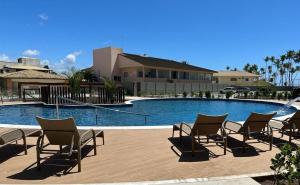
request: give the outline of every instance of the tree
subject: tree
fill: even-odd
[[[227,66],[226,69],[228,72],[230,70],[230,66]]]
[[[68,71],[62,73],[67,77],[68,80],[71,93],[71,98],[73,99],[77,97],[80,92],[80,86],[83,79],[83,76],[81,71],[76,69],[77,68],[73,67]]]
[[[93,70],[91,69],[86,69],[81,71],[83,76],[83,80],[89,82],[97,82],[98,80],[97,76],[95,75]]]
[[[114,81],[107,78],[108,77],[103,77],[100,79],[102,79],[104,83],[104,87],[105,89],[109,99],[111,103],[114,103],[114,97],[117,90],[117,86],[115,82]]]
[[[243,70],[248,72],[251,73],[255,74],[259,74],[258,67],[256,64],[251,65],[248,63],[244,66]]]

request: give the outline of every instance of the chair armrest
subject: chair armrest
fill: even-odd
[[[240,130],[243,126],[243,124],[236,122],[232,121],[228,120],[230,121],[226,121],[224,124],[224,128],[230,131],[237,132],[241,131]]]
[[[86,135],[91,134],[92,134],[92,137],[87,138],[83,141],[86,141],[93,137],[95,137],[95,131],[92,129],[88,129],[90,130],[87,130],[83,133],[80,135],[79,142],[80,146],[79,144],[80,147],[83,143],[82,143],[84,138],[85,138]]]
[[[184,125],[190,128],[191,129],[192,129],[191,125],[187,123],[183,122],[181,122],[180,125],[180,129],[181,129],[183,125]]]
[[[284,120],[272,119],[271,119],[268,125],[273,129],[279,130],[283,128],[285,126],[289,124],[288,122]]]

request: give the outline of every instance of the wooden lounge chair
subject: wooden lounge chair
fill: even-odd
[[[267,137],[269,141],[269,149],[272,150],[273,138],[273,134],[272,129],[269,125],[269,123],[272,118],[276,113],[268,114],[251,113],[251,114],[243,124],[241,123],[230,121],[226,121],[224,127],[225,125],[225,129],[229,130],[229,134],[242,134],[243,136],[243,141],[246,145],[246,141],[251,139],[254,135],[255,136]],[[242,148],[245,149],[245,146]]]
[[[179,131],[180,144],[182,143],[182,139],[183,133],[184,133],[192,138],[192,155],[194,155],[195,149],[196,140],[200,143],[204,143],[200,141],[204,139],[205,139],[205,143],[209,143],[211,138],[215,144],[216,143],[222,143],[224,147],[224,155],[226,154],[227,142],[227,137],[224,127],[223,129],[223,124],[228,114],[216,116],[198,114],[197,118],[194,124],[188,124],[183,122],[183,123],[173,125],[173,132],[172,137],[174,137],[174,133],[175,131]],[[200,138],[200,136],[204,136],[207,138]],[[219,131],[221,131],[220,134],[219,133],[218,135]]]
[[[102,130],[92,130],[94,129],[86,130],[78,130],[75,123],[73,118],[63,119],[55,119],[51,120],[42,118],[37,116],[36,118],[41,127],[43,132],[40,136],[37,141],[37,166],[39,170],[41,167],[41,154],[55,154],[66,155],[70,157],[73,153],[77,153],[77,160],[76,160],[78,167],[78,172],[82,171],[81,170],[81,149],[91,141],[93,141],[94,155],[98,154],[97,153],[96,146],[96,137],[103,137],[103,145],[104,143],[104,136]],[[59,150],[48,149],[44,148],[50,145],[59,145]],[[62,149],[64,145],[69,147],[68,152],[63,153]],[[49,143],[45,146],[44,141],[45,135]]]
[[[274,130],[279,130],[277,131],[281,132],[283,138],[283,134],[286,133],[289,137],[289,142],[291,142],[291,140],[297,136],[300,136],[300,110],[297,110],[291,117],[283,120],[273,119],[270,122],[270,127]]]
[[[18,140],[23,140],[23,143],[25,155],[27,155],[27,144],[26,137],[34,136],[38,136],[40,132],[40,130],[38,129],[10,129],[8,130],[3,131],[5,132],[0,133],[0,145],[3,146],[14,143],[14,141],[17,145]]]

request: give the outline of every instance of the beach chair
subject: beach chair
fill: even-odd
[[[18,144],[19,139],[20,140],[23,140],[23,143],[25,155],[27,155],[27,143],[26,138],[29,137],[34,136],[38,136],[40,132],[40,130],[38,129],[9,129],[0,133],[0,145],[3,146],[14,143]]]
[[[289,142],[291,142],[293,138],[297,137],[295,136],[300,136],[300,110],[297,110],[292,116],[283,120],[273,119],[270,122],[270,127],[274,130],[279,130],[277,131],[281,132],[283,138],[283,134],[287,134],[289,137]]]
[[[95,130],[91,129],[87,130],[78,130],[75,123],[73,118],[63,119],[45,119],[40,117],[36,117],[36,118],[42,129],[42,133],[38,139],[36,147],[37,151],[37,166],[39,170],[41,167],[41,160],[44,158],[41,158],[41,154],[53,154],[66,155],[70,157],[73,154],[77,154],[77,158],[76,162],[78,166],[78,172],[82,171],[81,170],[81,157],[82,159],[81,152],[82,148],[90,142],[93,141],[94,156],[97,154],[96,145],[96,137],[103,136],[104,137],[102,130]],[[59,146],[59,150],[47,149],[46,147],[49,145],[55,145]],[[68,151],[64,153],[62,150],[63,146],[68,146]],[[49,143],[45,145],[45,136]],[[104,140],[103,138],[103,144]]]
[[[194,124],[188,124],[183,122],[183,123],[173,125],[173,132],[172,137],[174,137],[174,132],[179,130],[179,134],[180,144],[182,144],[182,140],[183,134],[187,134],[186,135],[191,137],[192,141],[192,155],[194,155],[196,142],[197,140],[200,144],[204,143],[202,140],[205,139],[205,143],[210,143],[210,142],[219,143],[223,144],[224,148],[224,155],[226,155],[227,141],[227,135],[224,128],[223,129],[223,124],[228,114],[215,116],[209,115],[198,114],[197,118]],[[206,138],[201,138],[201,136],[203,136]]]
[[[226,121],[224,125],[225,129],[229,130],[229,135],[232,134],[241,134],[243,137],[244,146],[243,149],[245,149],[246,141],[252,139],[257,139],[258,136],[263,137],[268,139],[269,143],[269,149],[272,150],[273,138],[273,133],[272,129],[269,125],[269,123],[272,118],[276,113],[269,114],[251,113],[251,114],[243,124],[241,123],[236,122],[232,121]]]

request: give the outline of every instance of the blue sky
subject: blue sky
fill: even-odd
[[[197,0],[193,1],[161,0],[136,0],[94,1],[28,0],[24,1],[12,0],[0,0],[0,8],[0,59],[14,60],[21,56],[36,56],[53,67],[61,70],[67,66],[74,65],[79,68],[92,66],[92,49],[108,46],[121,47],[128,53],[145,54],[152,56],[180,60],[186,60],[191,64],[218,70],[223,69],[227,66],[242,68],[246,62],[264,65],[263,58],[268,55],[279,55],[290,49],[299,50],[300,38],[300,10],[300,0]]]

